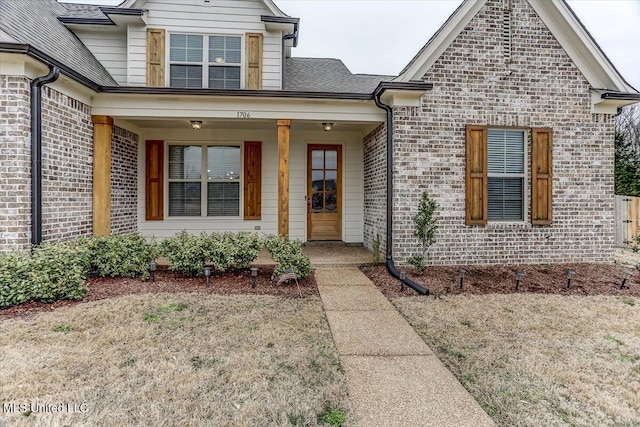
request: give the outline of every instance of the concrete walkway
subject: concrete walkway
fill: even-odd
[[[490,418],[384,296],[358,268],[317,268],[315,275],[321,297],[341,363],[345,371],[348,389],[358,425],[364,427],[385,426],[417,427],[436,426],[440,427],[487,426],[495,425]]]

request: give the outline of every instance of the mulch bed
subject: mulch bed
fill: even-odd
[[[194,292],[222,295],[247,294],[252,295],[267,295],[287,297],[300,297],[296,284],[293,280],[276,287],[277,280],[270,280],[275,266],[257,266],[260,268],[255,289],[251,285],[251,277],[249,268],[221,274],[212,273],[208,289],[204,277],[185,277],[178,273],[167,270],[159,270],[156,274],[156,281],[125,278],[89,278],[87,282],[89,289],[86,296],[81,300],[61,300],[50,304],[34,301],[0,310],[0,320],[16,317],[26,317],[36,313],[54,310],[59,307],[70,306],[82,303],[127,295],[151,293]],[[300,290],[303,297],[319,295],[314,276],[312,272],[307,278],[299,280]]]
[[[486,266],[432,266],[422,275],[414,271],[408,270],[407,277],[417,283],[429,289],[431,295],[460,294],[488,294],[531,293],[587,296],[588,295],[622,295],[640,297],[640,278],[637,270],[609,264],[558,264],[552,265]],[[363,266],[361,269],[367,277],[374,282],[388,298],[420,295],[407,286],[401,293],[399,281],[388,274],[384,265]],[[620,289],[624,270],[633,271],[635,275],[626,281],[624,289]],[[567,269],[573,269],[576,273],[571,284],[571,288],[567,289]],[[515,288],[516,270],[522,270],[525,274],[521,280],[518,291]],[[460,267],[467,269],[462,290],[460,289],[459,274]]]

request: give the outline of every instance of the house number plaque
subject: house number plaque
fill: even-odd
[[[237,114],[237,118],[244,119],[250,119],[250,112],[246,111],[238,111]]]

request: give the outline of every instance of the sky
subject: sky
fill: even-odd
[[[335,58],[341,59],[353,73],[397,75],[445,21],[462,1],[455,0],[275,0],[276,4],[287,14],[300,19],[299,47],[293,49],[293,56]],[[618,70],[631,85],[640,91],[640,0],[567,0],[570,6]],[[115,5],[120,4],[121,0],[73,0],[73,2]]]

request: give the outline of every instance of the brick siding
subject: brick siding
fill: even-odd
[[[93,154],[93,126],[91,120],[91,110],[89,106],[46,86],[42,90],[42,159],[43,241],[61,241],[80,236],[90,236],[92,232],[92,176]]]
[[[379,235],[381,260],[385,260],[386,246],[386,199],[387,195],[386,186],[386,164],[387,160],[386,149],[386,124],[382,124],[364,138],[363,144],[364,158],[364,246],[372,251],[375,240]]]
[[[0,76],[0,253],[9,251],[13,249],[24,249],[28,248],[30,241],[30,95],[29,81],[26,77]]]
[[[419,249],[413,234],[413,218],[421,192],[425,190],[439,203],[437,241],[430,253],[430,264],[463,264],[585,262],[611,262],[613,257],[614,229],[614,129],[611,115],[591,114],[589,84],[527,2],[523,0],[513,0],[513,19],[512,62],[507,63],[504,56],[502,32],[503,1],[490,0],[423,77],[434,84],[434,89],[423,97],[422,106],[395,108],[394,256],[397,262],[404,262]],[[490,223],[485,226],[465,226],[465,128],[467,124],[520,128],[549,127],[553,129],[553,223],[549,226],[532,226],[529,221],[518,223]],[[530,169],[525,177],[527,214],[530,219]],[[365,165],[369,163],[367,157],[380,156],[378,148],[369,154],[365,147]],[[371,146],[376,138],[375,132],[364,140]],[[367,178],[376,177],[370,170]]]
[[[114,125],[112,137],[111,191],[111,234],[129,234],[138,232],[137,223],[137,157],[138,135],[120,127]]]

